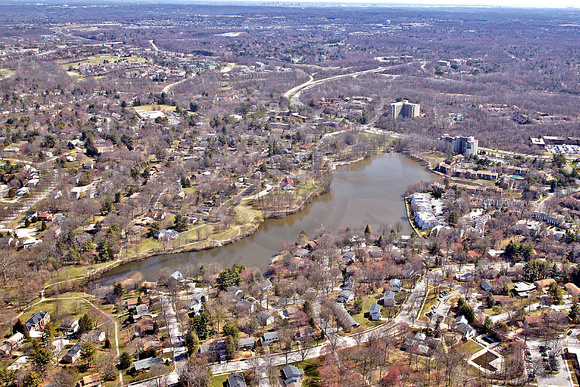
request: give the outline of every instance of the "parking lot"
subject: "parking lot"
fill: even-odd
[[[556,345],[552,344],[549,346],[545,345],[546,343],[540,340],[528,340],[526,349],[524,352],[524,360],[527,373],[530,378],[536,377],[538,382],[538,386],[548,386],[552,385],[563,386],[571,386],[572,382],[567,365],[562,356],[564,345],[564,340],[560,340]]]

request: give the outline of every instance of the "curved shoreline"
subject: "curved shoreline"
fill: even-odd
[[[202,251],[211,250],[238,242],[255,234],[266,220],[271,219],[280,219],[302,211],[318,197],[330,191],[328,190],[321,190],[314,181],[314,184],[318,188],[312,192],[303,200],[301,204],[291,209],[282,211],[276,213],[262,214],[264,217],[254,218],[248,223],[237,226],[239,231],[237,235],[225,240],[220,241],[208,239],[200,242],[205,242],[204,246],[191,246],[192,242],[183,246],[175,247],[165,250],[158,250],[145,252],[130,258],[120,259],[116,263],[103,268],[98,269],[86,275],[86,279],[94,281],[103,277],[107,273],[124,265],[144,260],[150,258],[169,254],[192,253]],[[345,162],[339,162],[333,167],[351,165],[367,159],[374,156],[386,153],[390,153],[393,151],[381,150],[372,155]],[[432,172],[426,162],[418,158],[408,152],[392,152],[403,155],[416,162],[420,162],[427,171]],[[328,169],[322,176],[333,171]]]

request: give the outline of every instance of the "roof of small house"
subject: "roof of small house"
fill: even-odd
[[[157,364],[162,364],[164,361],[162,357],[156,357],[154,358],[149,358],[137,361],[134,362],[134,366],[136,371],[145,370],[143,369],[148,369]]]

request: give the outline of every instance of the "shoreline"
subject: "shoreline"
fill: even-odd
[[[328,190],[322,190],[314,183],[317,189],[312,192],[303,200],[301,204],[293,208],[274,213],[264,213],[262,217],[253,219],[249,222],[245,224],[239,225],[239,234],[224,241],[210,240],[206,240],[206,245],[202,246],[191,246],[191,243],[181,246],[168,249],[164,251],[155,250],[142,253],[129,258],[118,258],[117,263],[106,267],[98,269],[86,275],[85,277],[87,281],[94,281],[100,279],[109,272],[124,265],[140,261],[157,256],[172,254],[186,253],[210,250],[235,243],[252,235],[257,232],[263,223],[269,219],[280,219],[300,212],[316,198],[329,192]],[[428,163],[408,152],[394,152],[391,150],[380,150],[367,157],[361,157],[351,161],[347,161],[339,162],[333,165],[332,169],[327,170],[322,176],[330,173],[338,167],[351,165],[365,160],[374,156],[389,153],[398,153],[407,157],[413,161],[418,162],[424,166],[427,171],[433,172],[429,167]]]

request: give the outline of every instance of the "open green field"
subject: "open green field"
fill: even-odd
[[[459,353],[466,353],[470,356],[476,353],[484,348],[484,347],[472,340],[468,341],[457,348]]]

